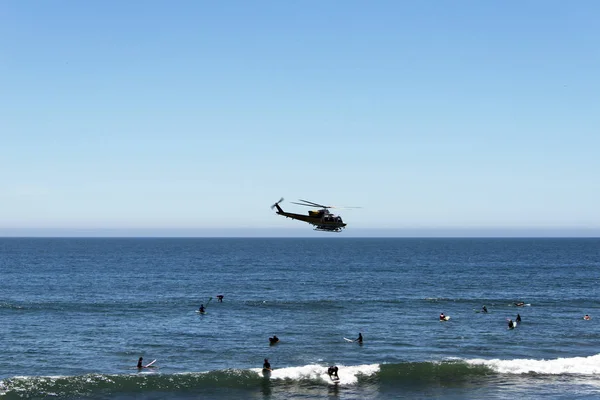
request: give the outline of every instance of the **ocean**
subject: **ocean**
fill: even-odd
[[[600,263],[600,239],[440,239],[344,238],[342,233],[328,238],[191,238],[187,239],[117,238],[0,238],[0,398],[7,399],[358,399],[438,398],[443,399],[566,398],[600,398],[600,293],[598,282]],[[330,364],[339,366],[340,383],[332,382],[325,371]],[[268,358],[274,371],[268,376],[262,376],[263,358]],[[139,356],[146,363],[156,359],[155,368],[136,369]],[[507,319],[515,319],[518,313],[522,319],[515,329],[508,329]],[[365,341],[361,344],[344,340],[356,338],[361,332]],[[281,341],[270,346],[268,338],[276,334]],[[439,322],[441,312],[451,317],[449,321]],[[196,313],[201,304],[206,305],[206,314]],[[485,304],[488,313],[479,312]]]

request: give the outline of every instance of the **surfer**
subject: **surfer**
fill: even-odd
[[[514,324],[511,318],[510,320],[509,318],[508,323],[508,327],[509,329],[513,329],[514,328]]]
[[[267,358],[264,359],[263,368],[265,370],[272,371],[271,366]]]
[[[521,318],[520,314],[517,314],[516,321],[517,322],[521,322]]]
[[[143,357],[141,357],[138,359],[137,368],[139,369],[144,368],[143,363]]]
[[[488,311],[485,305],[482,307],[482,312],[487,313]]]
[[[440,314],[440,321],[444,321],[446,318],[446,317],[443,312]]]
[[[217,295],[218,302],[223,302],[223,297],[225,296],[221,295]]]
[[[205,308],[203,304],[200,305],[202,306],[200,306],[198,311],[201,313],[204,313],[205,312]]]
[[[523,306],[526,304],[523,302],[515,302],[514,305],[517,306]]]
[[[363,338],[362,333],[359,332],[359,336],[358,337],[355,341],[359,343],[360,344],[364,343],[363,342]]]
[[[338,367],[336,366],[330,366],[327,371],[330,378],[330,379],[334,379],[333,376],[336,379],[339,379],[338,372]]]
[[[582,318],[585,320],[589,320],[592,318],[587,314]]]
[[[270,344],[273,345],[279,342],[279,338],[275,335],[274,334],[272,338],[271,336],[269,339]]]

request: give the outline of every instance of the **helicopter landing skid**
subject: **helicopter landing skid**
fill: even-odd
[[[342,231],[343,227],[328,228],[330,227],[325,228],[319,227],[317,226],[313,229],[317,231],[332,232],[338,232],[338,233]]]

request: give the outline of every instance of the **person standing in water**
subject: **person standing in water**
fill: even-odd
[[[271,366],[267,358],[264,359],[263,368],[265,370],[272,371]]]
[[[141,357],[138,359],[137,368],[139,369],[143,368],[143,357]]]
[[[362,333],[359,332],[359,335],[358,338],[354,341],[357,342],[360,344],[364,343],[363,342],[363,338]]]

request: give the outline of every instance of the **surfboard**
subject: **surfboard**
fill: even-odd
[[[196,310],[196,313],[201,314],[206,314],[206,311],[202,311]]]
[[[442,322],[450,320],[450,316],[445,316],[444,319],[440,319],[440,322]]]
[[[513,326],[512,328],[510,327],[507,328],[509,329],[513,329],[517,327],[517,322],[515,321],[513,321]]]
[[[344,340],[348,342],[354,342],[354,340],[346,338],[347,337],[343,337]]]
[[[156,359],[152,361],[148,364],[144,366],[144,368],[148,368],[152,366],[153,366],[153,364],[157,361]]]

